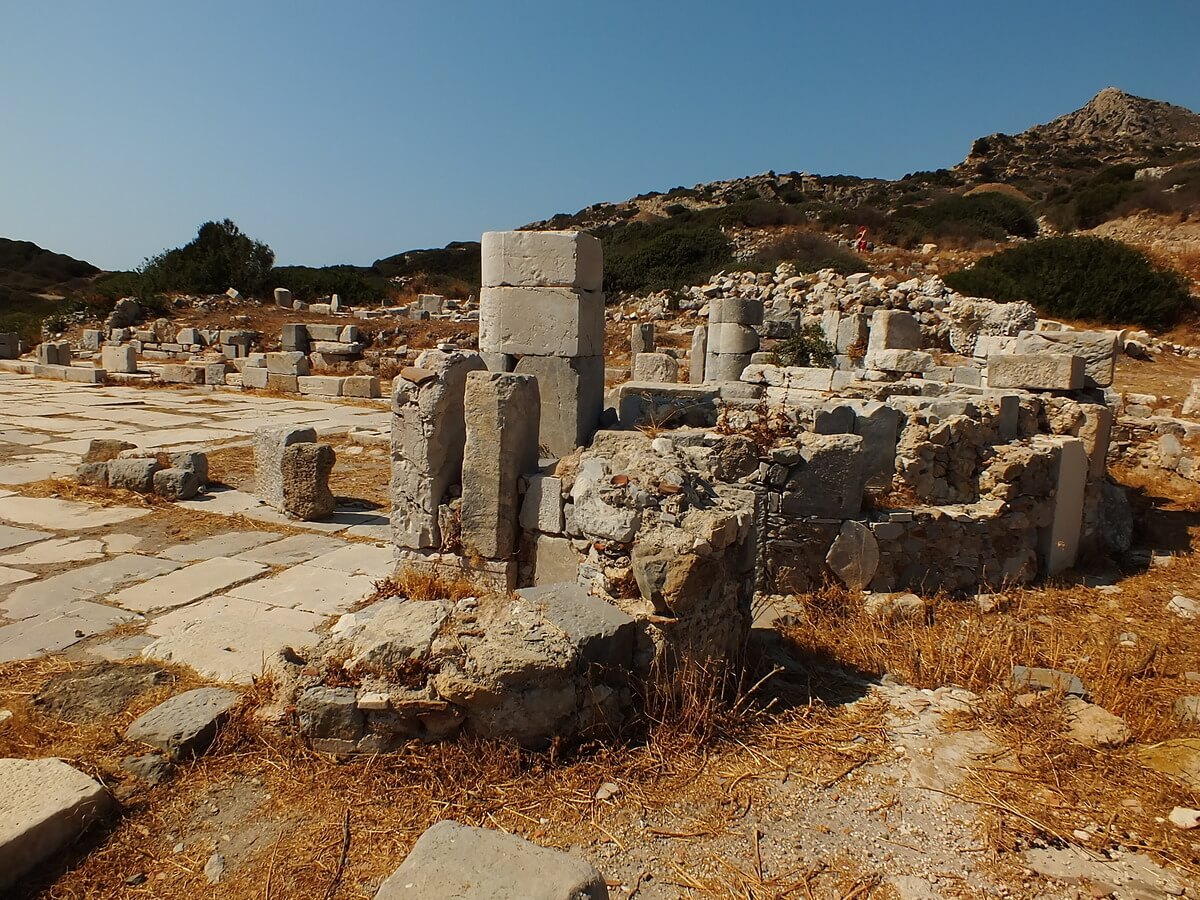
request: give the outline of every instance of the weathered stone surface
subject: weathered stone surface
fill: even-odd
[[[479,346],[482,351],[519,355],[523,354],[574,357],[602,356],[604,348],[604,297],[602,293],[562,287],[490,287],[482,289],[480,304]]]
[[[866,481],[865,459],[862,450],[863,438],[856,435],[826,435],[804,434],[799,449],[800,462],[792,468],[785,485],[786,492],[783,501],[784,512],[790,515],[813,516],[847,519],[856,517],[861,510]]]
[[[368,608],[363,614],[363,624],[352,639],[352,656],[346,663],[347,670],[356,673],[386,673],[401,669],[406,665],[427,656],[434,638],[449,614],[449,604],[439,601],[407,601],[387,600]]]
[[[199,493],[201,482],[196,472],[190,469],[171,467],[156,471],[153,475],[153,483],[154,493],[171,500],[184,500],[193,498]]]
[[[1113,385],[1116,359],[1119,352],[1119,331],[1021,331],[1017,337],[1016,353],[1038,356],[1045,354],[1065,354],[1080,357],[1084,360],[1084,386],[1104,388]]]
[[[708,341],[708,333],[706,325],[699,325],[693,331],[690,354],[688,359],[689,365],[689,384],[702,384],[705,380],[705,360],[707,355]]]
[[[1177,779],[1193,790],[1200,790],[1200,737],[1185,737],[1171,739],[1136,750],[1137,758],[1147,767]]]
[[[1069,695],[1064,701],[1069,737],[1080,744],[1093,749],[1117,748],[1123,746],[1131,740],[1131,733],[1126,721],[1099,706]]]
[[[1081,357],[1047,352],[1035,355],[1008,355],[1000,354],[989,357],[987,372],[988,386],[992,388],[1014,388],[1030,390],[1076,390],[1084,387],[1084,361]]]
[[[415,549],[440,547],[442,540],[436,514],[450,486],[461,482],[466,430],[464,414],[464,393],[468,373],[486,369],[480,354],[431,350],[418,357],[419,367],[397,377],[393,383],[392,404],[391,456],[392,537],[396,546]]]
[[[308,427],[259,429],[256,433],[254,447],[256,477],[255,488],[258,498],[273,508],[282,510],[284,505],[284,484],[282,467],[284,453],[287,447],[296,444],[317,442],[316,428]]]
[[[710,320],[708,328],[708,354],[722,354],[731,355],[750,354],[758,350],[760,345],[758,332],[752,326],[734,322],[722,323],[714,323]]]
[[[520,514],[521,529],[554,534],[562,533],[564,526],[562,491],[562,480],[558,477],[543,475],[530,475]]]
[[[121,713],[134,698],[167,681],[169,676],[160,667],[144,664],[119,665],[109,662],[103,662],[53,677],[34,698],[35,704],[46,713],[75,724],[86,724]]]
[[[635,620],[612,604],[590,594],[587,589],[575,583],[560,583],[522,589],[516,592],[519,598],[539,606],[548,620],[564,632],[585,664],[627,669],[631,667],[637,628]]]
[[[895,470],[896,448],[902,414],[896,408],[880,402],[866,401],[855,405],[856,416],[853,431],[863,439],[861,446],[867,489],[879,493],[891,490]]]
[[[111,373],[121,373],[128,374],[137,372],[136,353],[133,347],[129,345],[107,345],[101,348],[102,368]]]
[[[647,352],[641,352],[634,357],[633,368],[633,380],[640,382],[655,382],[674,383],[678,382],[678,361],[673,357],[665,353]]]
[[[570,539],[563,537],[554,537],[544,534],[535,535],[533,554],[533,583],[537,586],[562,583],[577,580],[580,558],[573,548]]]
[[[652,353],[656,351],[656,332],[654,322],[634,323],[631,327],[631,339],[630,343],[631,355],[635,360],[637,355],[641,353]]]
[[[551,356],[525,356],[516,363],[514,373],[536,376],[540,401],[539,443],[550,455],[560,457],[570,454],[575,448],[589,444],[598,426],[604,400],[604,358],[600,356],[570,358]]]
[[[919,350],[922,342],[920,325],[912,314],[902,310],[881,309],[875,311],[871,319],[867,352],[872,355],[879,351],[892,350]]]
[[[1051,523],[1039,532],[1039,547],[1047,575],[1058,574],[1074,566],[1078,557],[1083,524],[1083,511],[1089,463],[1083,442],[1076,438],[1046,438],[1046,442],[1059,445],[1059,457],[1054,476],[1055,482]]]
[[[322,749],[317,740],[353,742],[357,740],[363,733],[364,715],[357,709],[356,694],[354,688],[316,686],[304,690],[297,699],[297,712],[302,729],[313,738],[315,748]]]
[[[336,505],[336,500],[329,487],[329,477],[336,461],[336,454],[330,445],[316,443],[296,443],[284,448],[281,464],[283,495],[282,511],[290,517],[306,521],[316,520],[332,514]]]
[[[588,863],[561,852],[544,849],[515,836],[485,829],[467,827],[445,820],[430,828],[421,836],[404,862],[379,888],[374,900],[541,900],[606,900],[609,896],[604,878]]]
[[[740,380],[742,373],[751,363],[752,352],[731,354],[714,352],[711,339],[705,360],[704,375],[706,383],[734,382]]]
[[[128,740],[141,742],[164,751],[175,759],[198,755],[206,749],[240,698],[237,692],[220,688],[198,688],[170,698],[136,719],[126,730],[125,735]]]
[[[297,380],[299,393],[307,395],[330,396],[341,396],[342,392],[343,378],[336,376],[299,376]]]
[[[59,759],[0,759],[0,782],[4,787],[0,794],[0,890],[7,890],[30,870],[62,850],[92,824],[107,815],[115,806],[110,796],[100,784]]]
[[[342,396],[362,398],[377,398],[381,396],[381,389],[379,379],[373,376],[363,376],[348,376],[342,379]]]
[[[109,487],[120,488],[141,493],[152,493],[154,489],[154,476],[163,466],[154,458],[130,458],[128,459],[113,459],[107,463]]]
[[[764,306],[761,300],[751,298],[735,297],[719,297],[709,301],[709,327],[718,324],[734,323],[749,326],[761,325],[764,320]]]
[[[309,362],[305,353],[298,350],[293,351],[271,352],[265,354],[266,369],[268,373],[273,374],[304,376],[309,375]]]
[[[277,306],[286,309],[291,309],[293,306],[293,299],[291,291],[285,288],[275,288],[273,292],[275,302]]]
[[[252,389],[263,390],[267,389],[269,382],[269,374],[265,366],[246,366],[242,371],[242,387],[245,389]]]
[[[205,383],[205,369],[201,366],[182,364],[167,364],[160,367],[159,378],[164,382],[197,385]]]
[[[886,372],[909,373],[921,373],[928,372],[933,366],[933,355],[920,351],[888,348],[870,351],[865,359],[868,368]]]
[[[506,558],[515,552],[519,504],[517,484],[519,476],[535,471],[538,455],[538,427],[540,407],[537,379],[527,375],[484,372],[472,372],[467,375],[465,395],[466,436],[463,465],[462,540],[464,549],[490,559]]]
[[[137,449],[136,445],[125,441],[108,439],[91,439],[88,448],[82,459],[82,463],[106,462],[117,458],[124,451]]]
[[[1072,674],[1052,669],[1036,667],[1019,666],[1013,666],[1010,683],[1013,690],[1036,691],[1045,691],[1058,690],[1067,695],[1082,699],[1086,697],[1086,691],[1082,682],[1078,677]]]
[[[583,460],[577,472],[572,489],[572,511],[567,526],[574,534],[624,543],[633,540],[640,523],[640,510],[615,506],[605,503],[605,492],[611,485],[610,473],[603,459],[597,458],[588,458]]]
[[[601,291],[603,276],[603,252],[600,240],[588,234],[568,231],[510,231],[506,232],[484,232],[481,243],[482,284],[485,288],[506,286],[527,287],[570,287],[591,291]]]
[[[831,546],[826,558],[826,563],[848,587],[854,590],[860,590],[867,586],[874,576],[879,564],[879,551],[878,542],[868,527],[862,523],[852,520],[848,520],[843,523],[840,533]]]

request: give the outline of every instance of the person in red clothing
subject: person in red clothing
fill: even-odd
[[[866,226],[860,226],[858,231],[856,240],[854,246],[855,250],[862,253],[866,253],[869,249],[867,239],[868,230]]]

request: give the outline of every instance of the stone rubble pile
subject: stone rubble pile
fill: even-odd
[[[208,459],[205,453],[198,451],[162,451],[140,448],[133,444],[117,440],[92,439],[75,476],[80,484],[123,489],[145,494],[153,494],[172,501],[192,499],[208,485]]]

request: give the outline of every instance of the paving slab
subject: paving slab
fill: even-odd
[[[118,554],[131,552],[141,545],[145,540],[144,536],[131,534],[117,533],[104,535],[102,539],[106,550],[110,554]]]
[[[236,558],[260,562],[272,566],[290,566],[305,562],[323,554],[329,553],[346,546],[348,542],[321,535],[305,535],[292,536],[236,555]]]
[[[207,492],[191,500],[179,501],[176,506],[186,509],[222,515],[246,514],[252,509],[263,506],[256,496],[230,488],[210,488]]]
[[[188,665],[207,678],[248,685],[279,652],[287,648],[301,649],[315,645],[320,637],[313,631],[321,622],[321,616],[230,597],[214,597],[168,613],[152,622],[148,630],[158,636],[142,652],[143,657]]]
[[[308,565],[342,572],[353,575],[369,575],[376,578],[386,577],[394,572],[395,560],[391,547],[383,547],[360,543],[354,543],[312,559]]]
[[[15,584],[37,578],[35,573],[2,565],[0,565],[0,586]]]
[[[366,575],[354,575],[302,563],[276,575],[236,587],[227,592],[230,596],[274,606],[305,611],[325,616],[345,612],[353,603],[372,593],[376,579]]]
[[[181,568],[178,562],[131,554],[127,554],[17,587],[0,603],[0,607],[9,618],[23,619],[45,614],[51,610],[78,600],[101,597],[127,584],[143,581]]]
[[[133,634],[131,635],[120,635],[110,640],[87,647],[83,652],[89,656],[113,662],[125,661],[140,656],[142,650],[155,640],[151,636],[143,634]]]
[[[62,531],[71,531],[92,529],[127,521],[147,515],[151,510],[122,507],[95,507],[85,503],[49,498],[35,498],[16,495],[0,498],[0,519],[19,524]]]
[[[62,851],[88,827],[111,812],[115,807],[111,797],[99,783],[61,760],[52,759],[0,759],[0,782],[5,788],[0,794],[0,890],[6,890],[31,869]]]
[[[28,484],[52,478],[59,478],[72,473],[76,466],[76,460],[59,457],[43,461],[39,461],[20,463],[0,466],[0,484],[9,485],[19,485]]]
[[[0,524],[0,550],[4,550],[25,545],[54,536],[47,532],[37,531]]]
[[[111,607],[85,601],[78,601],[57,608],[44,616],[0,627],[0,662],[35,658],[64,649],[85,638],[108,631],[117,625],[135,618],[131,613]]]
[[[54,440],[51,436],[35,432],[15,429],[0,430],[0,442],[15,444],[23,446],[36,446]]]
[[[189,562],[218,557],[233,557],[267,543],[279,540],[282,536],[276,533],[260,531],[232,532],[196,541],[191,541],[171,546],[159,553],[160,557],[185,562]]]
[[[0,555],[0,565],[46,565],[97,560],[105,557],[105,542],[100,540],[87,540],[76,538],[53,538],[28,545],[14,552]]]
[[[267,571],[268,567],[262,564],[244,560],[214,557],[151,579],[109,595],[107,600],[125,609],[142,612],[181,606],[249,580]]]

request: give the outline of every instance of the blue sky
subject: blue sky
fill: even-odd
[[[189,241],[200,222],[228,217],[275,249],[279,264],[368,263],[401,250],[435,246],[647,191],[774,170],[891,177],[957,163],[978,135],[1016,131],[1073,110],[1106,85],[1200,110],[1200,4],[1196,0],[858,3],[532,0],[433,2],[173,2],[0,0],[0,236],[30,240],[108,268],[133,267],[148,255]]]

